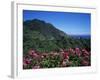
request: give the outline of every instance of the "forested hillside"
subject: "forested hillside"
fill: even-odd
[[[24,45],[23,46],[24,50],[24,54],[27,54],[27,51],[31,48],[41,52],[48,52],[52,50],[58,50],[62,48],[63,49],[74,48],[78,47],[79,48],[86,48],[90,50],[90,39],[83,39],[79,38],[77,39],[76,37],[76,39],[68,35],[62,31],[53,26],[51,23],[46,23],[45,21],[37,20],[39,19],[35,19],[33,20],[29,20],[24,22],[23,25],[24,25],[23,28],[23,41]]]

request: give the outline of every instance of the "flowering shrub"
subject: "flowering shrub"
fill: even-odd
[[[88,51],[85,49],[76,48],[72,49],[74,48],[70,48],[67,50],[60,49],[59,51],[52,51],[47,53],[43,53],[37,52],[38,51],[32,49],[28,51],[28,54],[24,55],[23,60],[23,69],[32,69],[47,68],[62,67],[70,67],[85,66],[90,66],[91,64],[91,57],[90,59],[91,54],[90,51]]]

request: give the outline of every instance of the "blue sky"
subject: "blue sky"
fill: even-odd
[[[68,34],[75,35],[89,35],[91,31],[90,32],[91,28],[90,30],[91,26],[91,14],[87,13],[78,13],[72,12],[74,13],[70,12],[57,12],[43,11],[39,11],[27,10],[23,10],[23,18],[24,22],[26,20],[38,19],[46,21],[45,22],[53,24],[55,27],[63,31]]]

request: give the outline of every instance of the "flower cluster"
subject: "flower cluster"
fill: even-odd
[[[73,67],[84,66],[90,66],[91,64],[91,55],[90,51],[88,51],[85,49],[76,48],[72,49],[74,48],[70,48],[67,50],[60,49],[59,51],[52,51],[48,53],[42,53],[35,51],[37,50],[32,49],[28,51],[28,54],[24,55],[23,60],[23,69],[32,69],[47,68],[62,67],[71,67],[75,66]]]

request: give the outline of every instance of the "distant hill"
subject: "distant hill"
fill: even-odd
[[[69,35],[72,37],[78,39],[83,38],[84,39],[88,39],[92,37],[89,35]]]
[[[40,52],[48,52],[54,50],[58,50],[62,48],[63,49],[67,49],[71,47],[72,48],[78,47],[83,48],[83,47],[88,48],[90,48],[90,39],[76,39],[68,35],[62,31],[58,29],[50,23],[45,23],[47,22],[38,19],[34,19],[32,20],[28,20],[23,22],[23,43],[24,53],[28,53],[27,52],[30,48],[35,49]]]
[[[56,28],[54,28],[56,27],[52,25],[52,24],[44,22],[46,21],[37,20],[39,19],[35,19],[33,20],[29,20],[24,22],[24,29],[28,29],[29,30],[36,34],[38,34],[42,36],[44,40],[45,39],[51,40],[55,39],[58,40],[62,38],[60,37],[67,37],[69,36],[62,31]],[[40,38],[40,36],[36,36],[39,38]],[[28,28],[26,28],[26,27],[27,27]]]

